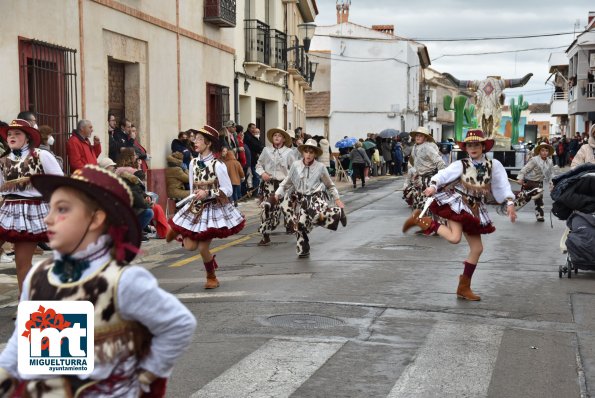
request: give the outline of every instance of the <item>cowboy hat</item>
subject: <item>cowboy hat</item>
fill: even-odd
[[[417,134],[422,134],[426,136],[426,140],[431,142],[435,142],[435,141],[432,135],[427,128],[423,126],[419,126],[414,130],[410,132],[410,136],[414,139]]]
[[[199,130],[194,130],[195,134],[199,134],[206,138],[211,144],[211,150],[214,152],[218,152],[221,150],[221,146],[218,131],[214,128],[208,125],[204,125],[203,128],[197,129]]]
[[[14,119],[8,126],[0,127],[0,135],[6,142],[7,138],[8,131],[14,129],[19,130],[25,133],[29,138],[29,147],[33,148],[39,146],[41,142],[41,135],[38,129],[31,127],[30,123],[25,120],[21,119]]]
[[[96,165],[85,165],[84,167],[75,171],[70,177],[45,174],[38,174],[31,176],[31,183],[49,203],[52,193],[57,189],[63,187],[69,187],[84,193],[98,203],[101,208],[107,213],[107,217],[111,226],[116,228],[123,233],[122,242],[113,242],[116,246],[120,244],[129,244],[138,249],[141,244],[141,231],[138,219],[132,208],[133,196],[129,188],[123,180],[113,173]],[[124,257],[127,262],[132,261],[136,255],[137,251],[125,250]]]
[[[472,129],[467,131],[465,139],[462,141],[458,141],[457,144],[462,151],[466,151],[466,143],[473,142],[480,142],[484,144],[485,148],[484,153],[490,151],[494,145],[495,141],[492,139],[487,139],[483,131],[478,129]]]
[[[310,138],[303,144],[299,146],[298,145],[298,150],[301,154],[307,147],[315,150],[316,154],[315,156],[318,157],[322,154],[322,149],[320,148],[315,140]]]
[[[547,142],[547,140],[544,140],[536,145],[533,151],[534,155],[536,156],[540,154],[540,150],[543,148],[547,148],[549,152],[548,157],[551,156],[553,156],[554,152],[554,147]]]
[[[281,134],[284,138],[285,140],[284,145],[291,148],[292,144],[291,135],[287,132],[284,130],[280,128],[272,128],[267,131],[267,138],[269,142],[273,143],[273,136],[276,132],[277,133]]]

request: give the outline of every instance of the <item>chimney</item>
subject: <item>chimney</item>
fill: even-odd
[[[394,25],[372,25],[372,30],[378,31],[384,33],[392,35],[394,35]]]
[[[349,9],[351,2],[351,0],[347,0],[347,2],[344,1],[346,0],[341,0],[341,3],[337,0],[336,6],[337,12],[337,24],[345,23],[348,22],[349,14]]]
[[[587,25],[588,27],[595,18],[595,11],[590,11],[588,15],[588,21]]]

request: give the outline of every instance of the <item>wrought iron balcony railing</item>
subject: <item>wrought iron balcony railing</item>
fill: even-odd
[[[269,65],[271,52],[271,42],[270,27],[265,23],[259,20],[253,19],[245,20],[245,62],[258,62],[264,64]]]
[[[236,0],[204,0],[204,22],[210,23],[222,27],[236,27]]]
[[[275,30],[271,30],[271,41],[272,47],[271,51],[272,59],[272,67],[283,70],[287,70],[287,35],[281,31]]]

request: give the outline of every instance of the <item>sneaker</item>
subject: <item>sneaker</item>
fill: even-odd
[[[258,242],[258,246],[269,246],[270,244],[270,239],[269,235],[263,235],[263,237],[259,243]]]
[[[306,258],[310,256],[310,253],[308,252],[304,253],[302,253],[298,255],[298,258]]]
[[[149,238],[147,234],[145,233],[143,233],[141,238],[141,242],[148,242],[149,240]]]
[[[544,222],[545,220],[543,216],[539,216],[536,218],[538,222]]]

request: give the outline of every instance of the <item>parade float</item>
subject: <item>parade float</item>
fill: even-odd
[[[444,97],[444,111],[455,111],[455,141],[461,141],[465,130],[472,128],[479,128],[485,132],[488,137],[495,140],[493,151],[493,157],[501,161],[509,174],[516,175],[523,166],[525,159],[525,147],[519,144],[519,124],[521,111],[527,108],[527,104],[520,95],[517,102],[513,98],[510,105],[512,118],[512,131],[510,136],[500,133],[500,125],[502,117],[502,107],[505,98],[504,89],[509,88],[523,87],[534,74],[530,73],[521,78],[515,79],[503,79],[498,76],[489,76],[483,80],[459,80],[450,74],[444,72],[443,76],[458,88],[474,92],[476,96],[476,104],[467,104],[467,97],[460,95],[453,99],[448,95]]]

